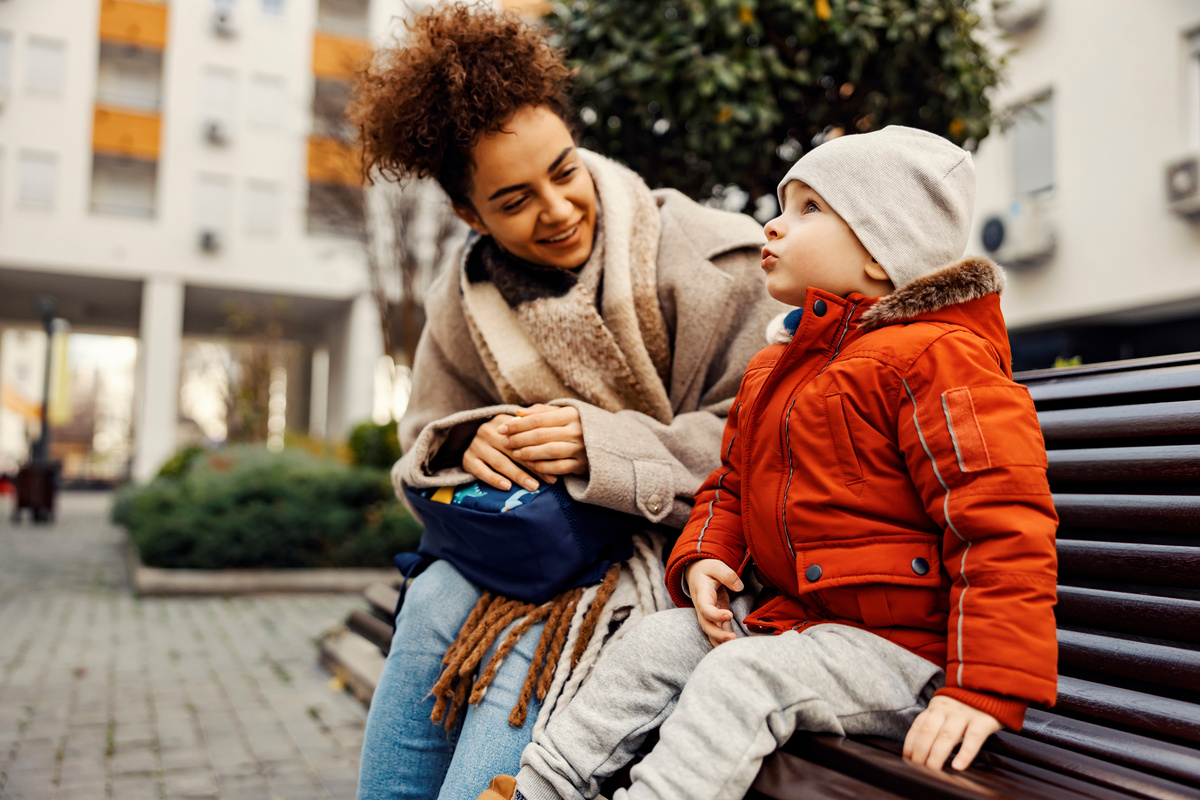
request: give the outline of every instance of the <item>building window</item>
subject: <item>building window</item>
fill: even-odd
[[[250,234],[272,235],[278,233],[280,214],[280,192],[277,184],[263,181],[250,181],[246,183],[245,199],[245,231]]]
[[[0,31],[0,99],[7,94],[11,86],[12,70],[12,64],[13,38],[11,33],[4,31]]]
[[[284,13],[285,0],[261,0],[263,13],[269,16],[281,17]]]
[[[356,133],[354,126],[347,120],[345,113],[351,99],[351,87],[349,83],[339,81],[317,80],[314,84],[313,115],[313,132],[316,136],[335,139],[342,142],[349,142],[354,140]]]
[[[162,53],[107,43],[101,43],[99,65],[97,76],[97,102],[118,107],[156,110],[160,107],[161,97]]]
[[[215,237],[216,247],[206,249],[218,249],[224,245],[231,226],[233,199],[233,185],[230,177],[215,175],[202,175],[198,178],[196,200],[196,216],[199,233],[203,241],[206,234]]]
[[[200,115],[204,124],[219,123],[227,128],[231,128],[236,114],[237,98],[237,74],[234,70],[218,67],[205,67],[201,74],[199,94]]]
[[[27,87],[30,91],[43,94],[56,95],[62,92],[65,70],[65,46],[62,42],[31,37],[28,44],[27,55]]]
[[[358,238],[363,237],[364,215],[364,192],[362,187],[331,184],[309,183],[307,211],[307,231],[311,234],[324,234],[343,237]]]
[[[98,214],[151,218],[155,216],[156,202],[157,163],[109,156],[94,155],[90,202],[91,212]]]
[[[1187,81],[1189,89],[1190,107],[1187,111],[1190,116],[1190,144],[1193,149],[1200,149],[1200,29],[1191,33],[1188,37],[1188,70]]]
[[[24,151],[20,154],[19,177],[19,199],[21,203],[31,206],[43,208],[50,208],[54,205],[57,174],[57,159],[54,154]]]
[[[1054,189],[1054,105],[1052,92],[1046,92],[1033,98],[1014,109],[1013,124],[1010,134],[1013,145],[1014,192],[1017,197],[1048,191]]]
[[[356,37],[365,37],[369,35],[369,18],[370,4],[369,0],[318,0],[317,27],[321,30]]]
[[[283,78],[269,75],[253,75],[249,82],[247,116],[248,121],[257,127],[277,129],[283,127],[283,121],[286,115],[286,85]]]

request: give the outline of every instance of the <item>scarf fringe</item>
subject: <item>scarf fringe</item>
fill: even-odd
[[[536,623],[546,621],[517,700],[509,716],[509,725],[521,728],[527,720],[529,703],[535,695],[542,705],[534,735],[541,730],[552,715],[567,705],[600,659],[602,651],[623,636],[626,630],[645,614],[671,606],[668,595],[654,584],[663,584],[661,560],[665,541],[660,534],[634,536],[634,556],[623,564],[612,564],[601,583],[568,590],[542,604],[525,603],[484,591],[442,660],[443,670],[431,692],[435,699],[431,720],[453,731],[466,704],[480,704],[505,658]],[[483,657],[506,628],[516,622],[485,665]]]

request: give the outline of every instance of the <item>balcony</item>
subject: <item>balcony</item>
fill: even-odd
[[[360,151],[356,146],[331,138],[315,136],[309,139],[308,168],[308,176],[311,183],[357,187],[363,184],[361,169]]]
[[[313,73],[319,79],[346,81],[354,78],[355,70],[371,56],[371,44],[367,39],[337,35],[324,32],[317,32],[314,37],[313,58]]]
[[[161,106],[162,78],[162,53],[123,45],[101,42],[97,79],[97,104],[105,107],[157,111]]]
[[[101,0],[99,35],[102,41],[158,50],[165,49],[167,38],[168,6],[164,3],[133,0]]]
[[[158,159],[161,127],[161,117],[157,114],[117,109],[98,105],[95,109],[93,135],[93,151],[99,154],[154,161]]]

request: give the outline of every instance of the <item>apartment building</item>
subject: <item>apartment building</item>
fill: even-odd
[[[378,321],[354,228],[355,208],[344,201],[360,183],[357,161],[336,110],[345,104],[353,69],[375,42],[388,37],[399,17],[424,5],[410,0],[61,0],[52,2],[0,1],[0,326],[24,335],[0,338],[0,365],[8,341],[12,363],[29,361],[30,331],[36,337],[35,297],[51,294],[73,333],[136,337],[137,359],[132,426],[134,477],[147,478],[175,450],[180,420],[181,354],[189,343],[229,333],[231,310],[270,323],[291,354],[272,395],[273,435],[292,429],[337,437],[372,413],[376,367],[382,355]],[[6,384],[0,430],[23,431],[40,399]],[[20,386],[37,384],[40,367]]]
[[[975,156],[978,184],[973,252],[989,252],[1008,267],[1009,283],[1002,299],[1018,369],[1051,366],[1058,360],[1097,361],[1200,350],[1200,108],[1200,0],[1131,3],[1120,0],[1007,0],[980,5],[986,10],[996,7],[997,49],[1008,54],[1006,76],[994,104],[1009,116],[1010,126],[985,138]]]

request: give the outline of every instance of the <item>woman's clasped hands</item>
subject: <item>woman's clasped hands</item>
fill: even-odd
[[[463,456],[462,465],[464,470],[497,489],[506,490],[515,484],[530,491],[537,490],[538,483],[530,474],[547,483],[555,483],[559,475],[587,473],[588,463],[579,412],[575,407],[537,404],[518,411],[516,415],[500,414],[480,426]]]

